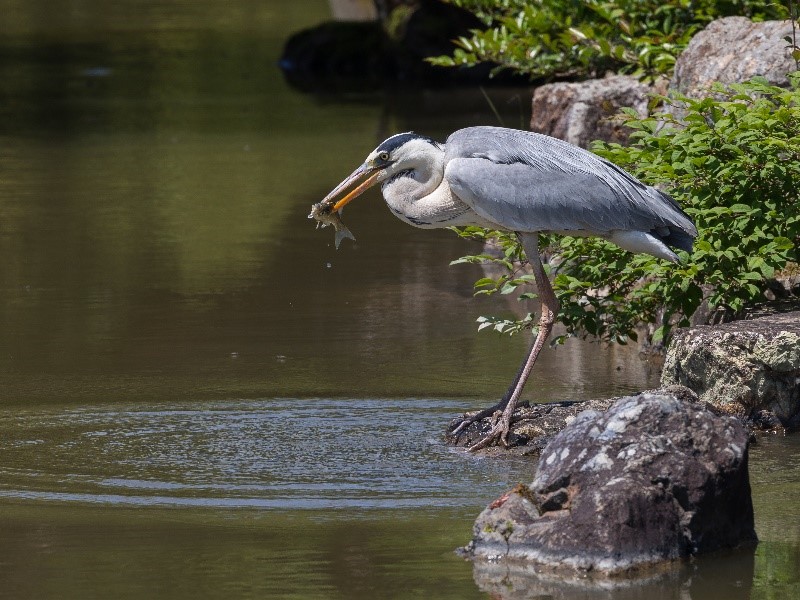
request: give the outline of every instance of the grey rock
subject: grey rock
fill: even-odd
[[[466,551],[473,559],[533,563],[549,571],[587,572],[608,575],[624,573],[715,550],[756,542],[748,472],[748,433],[736,417],[716,415],[701,404],[686,402],[667,394],[646,394],[618,399],[607,412],[584,411],[550,441],[542,453],[534,481],[530,486],[520,485],[493,502],[478,516],[473,529],[473,539]]]
[[[555,83],[543,85],[533,90],[531,130],[564,140],[585,148],[594,140],[625,143],[632,131],[614,118],[623,106],[633,108],[643,116],[647,114],[649,86],[640,82],[634,77],[616,75],[578,83]]]
[[[773,415],[785,428],[800,428],[800,312],[796,311],[713,326],[700,326],[677,332],[669,346],[662,376],[662,385],[676,384],[688,387],[704,401],[725,412],[754,421],[757,425],[763,423],[774,423],[774,419],[766,418],[764,413]]]
[[[512,418],[508,447],[493,446],[479,450],[478,454],[490,456],[524,455],[538,455],[552,439],[557,434],[574,420],[581,413],[588,410],[604,412],[620,398],[618,397],[575,401],[564,401],[530,405],[522,404],[516,409]],[[457,418],[449,424],[446,439],[452,446],[469,447],[481,440],[491,429],[494,423],[493,417],[487,417],[472,424],[455,437],[450,433],[469,413]],[[671,394],[687,402],[698,402],[697,394],[685,387],[677,385],[649,391],[649,393]]]
[[[670,88],[691,97],[700,98],[708,95],[709,89],[714,82],[727,83],[743,82],[756,76],[761,76],[774,85],[788,86],[787,74],[797,69],[784,37],[791,34],[791,23],[787,21],[768,21],[756,23],[745,17],[726,17],[713,22],[693,37],[687,47],[677,59]]]

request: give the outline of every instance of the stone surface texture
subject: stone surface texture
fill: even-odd
[[[700,403],[687,402],[666,394],[646,394],[618,399],[606,412],[583,411],[553,439],[542,452],[534,482],[529,486],[519,485],[490,504],[479,516],[474,525],[472,541],[464,551],[474,558],[493,561],[524,562],[540,566],[544,571],[588,572],[605,575],[628,573],[705,552],[755,543],[755,537],[748,471],[748,434],[737,418],[716,414]]]
[[[778,419],[783,427],[794,429],[800,427],[800,312],[795,311],[713,326],[700,326],[677,332],[668,349],[662,376],[662,384],[686,386],[697,394],[699,398],[728,413],[758,422],[760,413],[768,412]]]
[[[622,107],[632,107],[643,116],[647,114],[649,86],[632,77],[620,75],[616,75],[578,83],[555,83],[543,85],[533,90],[531,130],[558,138],[585,148],[594,140],[625,143],[631,131],[614,118]]]
[[[573,421],[581,413],[588,410],[604,412],[620,398],[616,397],[581,401],[565,401],[531,405],[523,404],[515,410],[512,420],[508,448],[495,446],[479,450],[477,454],[493,456],[516,455],[538,455],[557,433]],[[461,422],[461,418],[454,419],[449,425],[446,440],[452,445],[462,447],[470,447],[482,439],[493,427],[493,417],[487,417],[472,424],[457,436],[448,433]],[[697,395],[686,387],[678,386],[669,386],[648,392],[673,395],[687,402],[694,402],[698,400]]]
[[[669,87],[691,97],[703,97],[708,95],[708,90],[713,82],[730,83],[741,82],[756,76],[763,76],[773,85],[788,86],[787,74],[797,69],[784,37],[792,33],[790,21],[768,21],[756,23],[745,17],[727,17],[712,22],[703,30],[693,37],[687,47],[678,57]]]

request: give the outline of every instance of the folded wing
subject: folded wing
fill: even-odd
[[[447,139],[445,176],[454,193],[480,215],[505,229],[522,232],[552,231],[605,236],[613,232],[642,232],[651,234],[668,245],[690,251],[697,230],[689,218],[671,197],[640,182],[618,167],[587,151],[557,139],[530,132],[488,127],[476,127],[457,131]]]

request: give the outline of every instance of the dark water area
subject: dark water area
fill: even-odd
[[[476,332],[478,315],[527,312],[515,299],[472,297],[472,282],[481,275],[479,267],[448,266],[449,261],[478,249],[449,232],[414,230],[392,217],[375,190],[352,204],[344,217],[358,241],[334,250],[332,230],[315,230],[307,211],[389,134],[412,129],[440,139],[459,126],[499,123],[481,90],[378,92],[345,97],[301,95],[285,84],[276,65],[286,34],[329,18],[326,1],[83,2],[0,2],[0,395],[0,598],[198,598],[483,598],[498,594],[492,574],[480,573],[452,552],[469,540],[473,518],[507,487],[533,479],[531,462],[483,460],[445,447],[440,434],[454,414],[493,402],[511,380],[528,340]],[[760,544],[754,553],[702,559],[666,579],[633,589],[660,597],[721,598],[784,598],[800,596],[800,448],[797,437],[763,439],[752,451],[751,470]],[[525,394],[529,402],[619,395],[657,386],[658,367],[642,360],[636,349],[574,341],[544,352]],[[506,126],[527,126],[529,90],[486,90]],[[628,592],[597,587],[539,588],[528,578],[529,596],[621,597]]]

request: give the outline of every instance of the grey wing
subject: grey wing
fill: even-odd
[[[567,231],[603,234],[612,231],[649,231],[662,229],[661,237],[676,237],[671,245],[683,247],[698,234],[690,219],[670,197],[640,182],[618,167],[587,151],[557,139],[531,132],[489,127],[476,127],[457,131],[448,138],[446,145],[446,178],[454,193],[480,215],[506,229],[523,232],[546,231]]]

